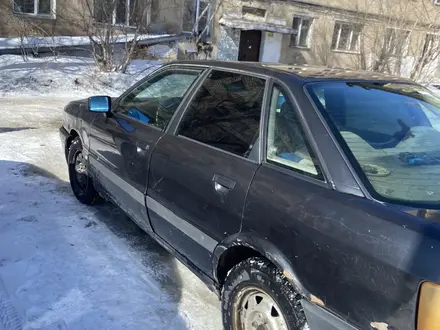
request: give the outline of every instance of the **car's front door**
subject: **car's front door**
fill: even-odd
[[[149,230],[149,223],[145,205],[145,196],[148,177],[148,167],[151,153],[169,121],[192,85],[197,79],[202,71],[201,69],[182,68],[171,66],[155,73],[122,96],[113,107],[110,114],[97,116],[92,125],[90,137],[90,163],[96,174],[99,181],[110,194],[118,205],[122,208],[141,226],[145,229]]]
[[[183,112],[182,108],[180,124],[170,128],[170,134],[165,135],[158,143],[153,153],[150,166],[147,203],[153,230],[206,273],[210,272],[212,253],[218,242],[240,230],[243,210],[246,195],[254,174],[258,168],[259,150],[260,121],[266,82],[265,78],[238,73],[212,70]]]

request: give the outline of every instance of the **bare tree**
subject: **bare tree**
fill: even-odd
[[[382,22],[387,24],[383,39],[385,44],[379,53],[380,56],[376,61],[373,71],[384,71],[394,74],[403,75],[415,80],[425,82],[430,79],[436,70],[440,52],[439,39],[436,34],[440,26],[437,25],[440,18],[438,11],[434,10],[433,4],[426,1],[419,2],[414,7],[414,2],[406,0],[399,3],[397,13],[395,8],[388,8],[386,19]],[[392,14],[394,9],[394,17]]]
[[[0,12],[4,13],[2,20],[2,24],[4,29],[3,34],[10,35],[19,38],[20,42],[21,55],[26,62],[29,56],[38,56],[39,48],[42,46],[51,49],[55,55],[54,42],[53,44],[54,31],[56,27],[56,21],[52,21],[48,24],[39,20],[32,19],[23,12],[19,2],[6,0],[0,0]],[[16,14],[12,14],[13,11]]]
[[[432,79],[433,75],[438,69],[438,65],[440,57],[440,14],[437,8],[433,8],[433,2],[429,3],[424,0],[418,8],[417,15],[421,18],[421,22],[418,35],[414,42],[415,47],[411,48],[412,52],[413,62],[409,77],[414,80],[424,82],[428,82]]]
[[[440,52],[440,36],[436,34],[427,33],[423,41],[419,42],[421,46],[419,54],[416,58],[410,74],[411,79],[419,81],[428,82],[438,68],[437,64],[439,60]]]
[[[404,0],[397,2],[379,1],[369,2],[365,0],[349,0],[348,7],[351,9],[348,15],[350,19],[357,23],[362,32],[358,42],[358,48],[359,52],[358,56],[353,56],[354,67],[358,69],[396,74],[400,73],[403,59],[407,56],[411,32],[417,23],[417,21],[410,21],[409,18],[414,18],[411,11],[412,5],[410,0]]]
[[[330,46],[332,41],[332,36],[333,32],[334,24],[328,21],[324,21],[321,25],[319,30],[316,34],[316,41],[314,44],[313,52],[317,60],[321,65],[330,66],[334,65],[334,52],[332,51]]]
[[[157,6],[153,8],[152,4],[152,0],[81,0],[81,4],[75,8],[70,8],[57,14],[60,18],[80,31],[89,38],[93,57],[98,67],[103,71],[110,72],[114,71],[121,72],[126,72],[129,64],[135,53],[139,42],[150,30],[152,16],[158,15],[158,11],[179,8],[179,0],[167,0],[165,6]]]
[[[419,81],[426,81],[437,69],[437,63],[440,57],[440,38],[436,36],[440,31],[440,14],[438,10],[434,10],[432,1],[424,0],[416,2],[412,0],[391,1],[349,0],[342,0],[345,9],[338,13],[328,12],[323,14],[330,18],[333,25],[334,20],[345,22],[350,22],[359,27],[361,33],[359,38],[354,42],[358,43],[344,56],[349,66],[359,69],[406,76]],[[339,33],[337,40],[342,40],[342,44],[354,43],[353,33],[334,29],[332,33],[328,28],[321,27],[320,31],[316,31],[316,37],[320,40],[313,50],[317,52],[316,57],[323,65],[338,65],[336,57],[332,51],[333,43],[328,41],[329,34],[335,40],[335,33]]]

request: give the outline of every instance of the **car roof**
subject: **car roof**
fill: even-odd
[[[369,81],[388,81],[410,83],[415,83],[414,81],[400,77],[382,73],[342,68],[320,66],[302,65],[293,65],[277,63],[254,62],[232,61],[206,60],[185,60],[183,61],[175,61],[170,63],[177,64],[214,66],[229,69],[242,70],[272,76],[277,76],[280,78],[288,76],[297,80],[306,82],[332,80]]]

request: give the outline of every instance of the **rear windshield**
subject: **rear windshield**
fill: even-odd
[[[388,199],[418,203],[438,203],[440,199],[440,99],[426,89],[417,85],[398,83],[326,82],[309,84],[307,89],[314,102],[335,129],[339,137],[343,140],[368,181],[376,193]]]

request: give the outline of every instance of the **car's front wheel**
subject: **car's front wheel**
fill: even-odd
[[[87,169],[87,163],[84,157],[83,153],[83,149],[80,138],[76,137],[72,142],[69,148],[68,159],[68,168],[70,183],[74,194],[81,203],[89,205],[95,204],[101,201],[101,197],[95,189],[92,181],[88,174]]]
[[[240,263],[232,269],[227,278],[222,293],[222,303],[223,325],[226,330],[301,330],[305,328],[306,324],[306,319],[300,303],[300,296],[292,287],[288,281],[280,271],[265,259],[257,258],[251,258]]]

